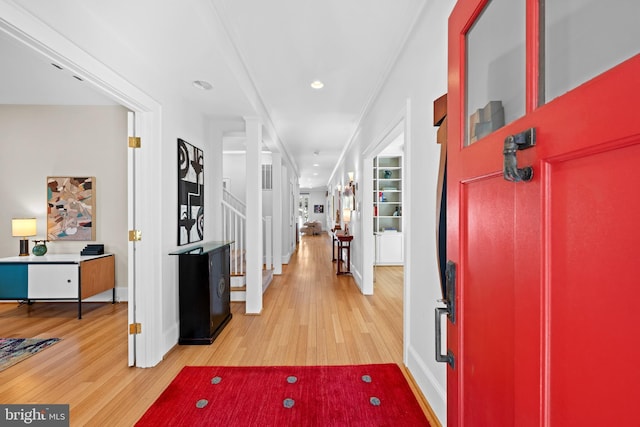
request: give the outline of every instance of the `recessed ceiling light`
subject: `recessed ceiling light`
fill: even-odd
[[[314,176],[317,176],[319,174],[317,173],[313,173]]]
[[[320,165],[318,163],[314,163],[313,165],[314,167],[318,167]]]
[[[324,87],[324,86],[323,82],[319,81],[320,80],[316,80],[311,83],[311,87],[314,89],[320,89]]]
[[[193,81],[193,86],[199,89],[206,90],[210,90],[212,89],[212,85],[209,82],[200,80]]]

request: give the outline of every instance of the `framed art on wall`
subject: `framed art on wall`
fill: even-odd
[[[72,241],[96,241],[95,212],[95,177],[63,177],[47,177],[47,240]]]
[[[183,245],[203,240],[204,226],[204,202],[203,198],[204,190],[204,178],[203,151],[181,139],[178,139],[178,245]]]

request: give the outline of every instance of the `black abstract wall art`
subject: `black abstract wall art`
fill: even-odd
[[[183,245],[203,240],[204,226],[204,178],[203,151],[181,139],[178,139],[178,245]]]

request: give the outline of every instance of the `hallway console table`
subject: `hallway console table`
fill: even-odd
[[[341,230],[334,230],[333,233],[332,261],[337,261],[337,275],[346,274],[350,274],[350,246],[353,239],[353,235],[347,235]],[[345,270],[343,271],[341,267],[343,262],[345,262]],[[346,252],[346,259],[344,253],[344,252]],[[337,258],[336,255],[336,249],[337,251]]]
[[[109,254],[86,256],[71,254],[51,254],[42,256],[20,256],[0,258],[0,300],[14,300],[25,301],[29,304],[36,300],[73,300],[78,302],[78,319],[82,318],[82,300],[112,289],[112,302],[115,303],[115,255]]]
[[[194,247],[189,247],[169,254],[178,256],[179,272],[179,344],[205,345],[211,344],[232,318],[230,306],[230,244],[230,240],[220,242],[210,242]]]

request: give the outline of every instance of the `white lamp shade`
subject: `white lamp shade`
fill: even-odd
[[[351,210],[349,209],[344,209],[343,212],[343,221],[347,223],[350,222]]]
[[[36,218],[17,218],[12,220],[12,236],[19,237],[36,236]]]

